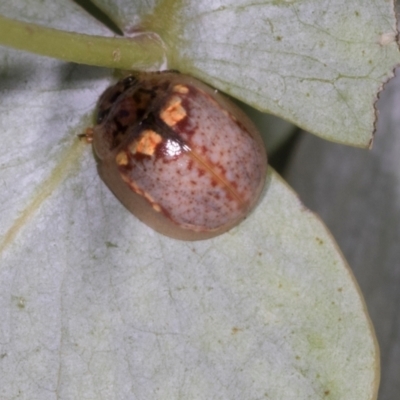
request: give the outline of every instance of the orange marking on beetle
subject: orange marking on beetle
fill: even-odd
[[[142,196],[144,196],[144,194],[145,192],[141,189],[139,187],[136,183],[131,180],[130,180],[129,176],[125,175],[126,174],[121,174],[122,179],[125,181],[132,190],[133,191],[138,194]]]
[[[143,131],[139,139],[132,142],[129,146],[129,151],[133,154],[140,153],[145,155],[152,156],[154,153],[158,144],[162,141],[162,137],[154,131],[149,129]]]
[[[160,204],[155,203],[153,204],[152,205],[153,209],[157,212],[161,212],[162,210],[160,206],[158,205]]]
[[[162,210],[160,206],[148,192],[142,191],[142,194],[145,198],[151,205],[153,209],[157,212],[161,212]]]
[[[173,87],[173,91],[181,94],[187,94],[189,91],[188,87],[181,84],[178,84]]]
[[[182,99],[178,96],[172,96],[168,101],[164,108],[160,111],[160,118],[169,126],[173,126],[185,118],[187,114],[185,109],[182,106]]]
[[[117,155],[115,160],[116,160],[117,165],[121,166],[125,166],[128,165],[129,159],[128,161],[128,157],[125,151],[120,151]]]

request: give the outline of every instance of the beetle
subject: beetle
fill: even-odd
[[[129,75],[107,89],[101,96],[98,103],[96,124],[90,131],[100,177],[126,208],[142,221],[160,233],[173,238],[184,240],[199,240],[213,237],[229,230],[245,218],[257,203],[264,185],[267,166],[267,156],[260,134],[246,115],[232,102],[212,88],[192,77],[173,71],[160,72],[140,72]]]

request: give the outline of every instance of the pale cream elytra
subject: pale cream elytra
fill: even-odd
[[[131,75],[106,90],[99,100],[97,124],[91,131],[95,153],[98,159],[98,169],[102,179],[120,201],[139,219],[160,233],[180,240],[199,240],[213,237],[227,231],[242,221],[256,205],[264,185],[267,166],[267,156],[261,137],[253,124],[243,112],[228,99],[194,78],[175,72],[168,71],[159,73],[139,73]]]

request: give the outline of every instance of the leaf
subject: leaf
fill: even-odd
[[[373,332],[357,287],[329,234],[313,214],[307,211],[279,177],[270,169],[265,195],[261,203],[245,222],[225,235],[202,242],[180,242],[160,236],[131,216],[112,195],[98,177],[91,148],[75,136],[83,131],[97,99],[109,82],[109,71],[68,64],[7,50],[1,50],[0,129],[3,133],[0,157],[0,258],[0,304],[3,316],[0,325],[0,379],[1,397],[8,399],[19,397],[44,400],[56,397],[68,399],[174,398],[285,399],[374,399],[377,388],[378,355]]]
[[[376,329],[382,352],[382,382],[379,399],[388,400],[396,398],[400,390],[400,354],[397,349],[400,341],[400,324],[399,297],[400,278],[399,273],[400,243],[400,119],[398,109],[400,98],[400,77],[398,71],[396,78],[389,82],[378,104],[380,112],[378,121],[376,138],[373,149],[369,152],[327,144],[310,136],[305,137],[301,142],[288,171],[288,180],[299,193],[306,204],[322,216],[337,239],[354,270],[365,296]]]
[[[0,49],[0,130],[2,137],[0,157],[0,305],[2,312],[0,327],[0,397],[7,399],[19,397],[44,400],[56,397],[68,399],[175,398],[219,398],[350,399],[375,399],[378,380],[378,358],[373,331],[356,285],[330,235],[316,218],[303,207],[281,179],[270,169],[263,201],[242,225],[213,240],[191,243],[176,241],[158,235],[130,215],[112,195],[98,177],[91,148],[76,137],[88,124],[98,97],[111,81],[111,71],[63,63],[10,50]],[[88,34],[97,30],[88,20],[86,27]],[[57,16],[48,12],[48,21],[57,21]],[[78,29],[71,17],[69,29]]]
[[[95,35],[111,36],[112,32],[102,24],[90,15],[84,12],[81,7],[77,5],[74,1],[52,0],[44,0],[33,2],[25,0],[20,0],[9,2],[2,2],[0,5],[0,14],[6,17],[27,22],[30,22],[62,30],[77,32]]]
[[[169,53],[168,66],[193,75],[245,102],[263,111],[277,115],[321,137],[342,143],[365,147],[370,146],[375,120],[374,103],[381,86],[391,75],[391,71],[400,60],[398,47],[395,41],[396,31],[393,1],[379,1],[374,2],[354,1],[307,0],[299,2],[289,1],[272,1],[226,0],[222,2],[165,0],[146,2],[95,0],[97,4],[116,18],[121,27],[133,32],[133,28],[156,31],[165,42]],[[139,22],[139,18],[145,11],[149,14]],[[116,7],[124,12],[116,13]]]
[[[263,139],[269,156],[273,155],[295,132],[297,130],[296,126],[282,119],[266,113],[263,113],[244,103],[237,101],[236,102],[247,115],[253,120]]]
[[[129,33],[135,30],[136,26],[141,23],[141,17],[152,12],[157,3],[157,0],[134,1],[124,0],[91,0],[95,4],[111,18],[124,32]]]

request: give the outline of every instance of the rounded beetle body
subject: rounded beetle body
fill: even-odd
[[[251,210],[257,202],[264,186],[267,164],[265,148],[258,132],[252,123],[237,106],[208,86],[191,77],[170,71],[159,73],[140,73],[129,76],[106,90],[101,97],[98,105],[97,124],[93,129],[93,146],[97,157],[100,176],[115,195],[136,217],[160,233],[180,240],[197,240],[209,238],[223,233],[239,223]]]

